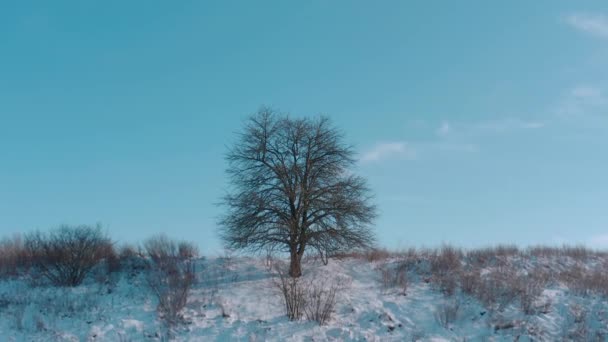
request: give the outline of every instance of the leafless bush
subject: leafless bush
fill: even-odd
[[[589,341],[593,340],[590,330],[588,319],[588,313],[586,308],[579,304],[572,304],[569,308],[566,319],[567,319],[566,324],[562,325],[563,330],[562,334],[565,340],[580,341]]]
[[[368,262],[375,262],[382,261],[388,259],[391,255],[391,254],[388,250],[384,249],[379,249],[375,248],[368,250],[365,254],[365,258],[366,258]]]
[[[467,251],[466,255],[469,263],[478,267],[483,266],[490,264],[494,264],[498,261],[500,263],[505,262],[509,257],[513,257],[521,254],[519,248],[515,245],[498,245],[493,247],[480,248]]]
[[[443,293],[448,296],[450,296],[454,294],[456,290],[461,269],[461,263],[462,251],[450,246],[445,246],[431,258],[431,280],[439,289]]]
[[[141,246],[136,247],[132,245],[128,244],[124,244],[119,247],[117,252],[118,256],[118,261],[121,269],[127,274],[132,277],[145,270],[148,266],[148,260],[146,260],[146,253]]]
[[[581,245],[577,246],[568,246],[566,245],[562,247],[562,253],[567,256],[575,260],[582,261],[583,261],[587,260],[590,256],[594,254],[594,252],[590,250],[586,247]]]
[[[314,280],[310,282],[305,290],[306,294],[304,309],[304,312],[307,320],[315,321],[321,325],[325,324],[331,317],[336,303],[336,294],[338,290],[338,285],[334,282],[328,284],[324,282],[318,282]]]
[[[23,331],[24,329],[24,324],[25,326],[24,318],[26,305],[25,303],[17,305],[13,305],[9,313],[14,323],[14,327],[19,331]]]
[[[557,274],[557,278],[569,288],[573,292],[578,294],[583,295],[587,294],[588,289],[585,283],[584,279],[587,272],[580,264],[576,264],[561,271]]]
[[[596,294],[604,296],[608,296],[608,268],[603,264],[593,269],[588,270],[579,264],[575,265],[557,274],[558,279],[568,286],[569,289],[575,293],[583,296],[591,294]]]
[[[519,254],[520,254],[519,248],[515,245],[503,244],[505,245],[497,245],[494,249],[494,254],[498,256],[507,256],[505,257],[511,256],[515,256]]]
[[[76,286],[80,284],[93,268],[108,256],[109,251],[113,250],[112,243],[108,237],[103,233],[99,225],[95,226],[79,225],[81,226],[62,226],[48,233],[37,232],[27,235],[25,239],[25,248],[35,270],[52,283],[59,286]]]
[[[279,289],[284,305],[286,315],[288,319],[293,321],[298,320],[305,316],[307,320],[315,321],[321,325],[325,324],[331,318],[336,302],[336,296],[340,287],[344,283],[337,281],[314,279],[307,280],[300,277],[291,277],[283,270],[279,264],[275,264],[274,269],[278,276],[275,281],[275,286]]]
[[[541,295],[546,283],[542,278],[535,276],[523,276],[518,279],[519,284],[519,293],[521,308],[524,314],[529,315],[536,313],[535,303],[539,296]]]
[[[542,293],[549,281],[550,273],[539,267],[529,270],[527,275],[522,275],[518,277],[517,282],[519,289],[519,296],[521,308],[525,315],[530,315],[536,313],[535,302]]]
[[[584,287],[586,288],[591,292],[593,292],[603,296],[608,296],[608,274],[606,269],[595,269],[583,277]]]
[[[554,247],[544,246],[533,246],[528,248],[526,252],[530,255],[539,258],[547,258],[559,256],[561,252],[558,248]]]
[[[480,288],[480,285],[482,281],[480,273],[480,270],[476,269],[469,269],[471,270],[464,271],[460,273],[460,286],[463,293],[470,295],[474,295],[476,291]]]
[[[269,247],[266,251],[265,256],[265,265],[267,272],[268,272],[272,271],[272,268],[275,263],[274,258],[274,251],[270,248]]]
[[[4,238],[0,243],[0,277],[15,276],[18,274],[20,269],[25,269],[28,264],[27,254],[22,240],[19,235],[16,235],[11,238]]]
[[[182,320],[181,312],[187,303],[190,290],[195,281],[195,269],[194,258],[198,255],[198,251],[196,247],[186,242],[176,242],[163,235],[159,235],[148,240],[144,243],[144,248],[150,260],[148,278],[148,284],[158,300],[158,311],[161,318],[170,326],[174,326]]]
[[[278,280],[274,283],[280,291],[284,302],[286,315],[290,321],[299,320],[304,313],[306,300],[306,290],[303,284],[305,281],[298,277],[292,277],[288,275],[277,265],[275,266],[278,276]]]
[[[121,260],[127,260],[136,258],[140,258],[144,257],[144,253],[141,249],[141,247],[139,247],[139,248],[129,244],[122,244],[118,249],[118,255]]]
[[[382,288],[385,291],[396,288],[398,289],[400,294],[406,295],[407,287],[408,284],[407,279],[407,264],[403,262],[399,262],[396,266],[384,264],[378,268],[380,273],[380,280]]]
[[[438,306],[435,312],[435,319],[443,328],[448,329],[455,322],[456,322],[459,316],[460,302],[457,298],[445,301]]]
[[[518,296],[520,288],[517,274],[513,268],[504,266],[500,266],[491,270],[489,273],[483,276],[474,295],[489,309],[501,309],[513,301]]]
[[[480,249],[470,250],[466,252],[467,261],[470,266],[480,268],[490,264],[491,261],[495,259],[495,251],[491,248],[484,248]]]

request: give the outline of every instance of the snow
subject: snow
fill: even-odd
[[[184,313],[185,322],[173,330],[171,336],[175,341],[400,341],[409,340],[432,341],[511,341],[517,336],[534,336],[535,340],[555,340],[564,335],[564,329],[573,321],[568,312],[577,305],[587,308],[595,315],[588,320],[593,329],[606,329],[608,305],[605,299],[598,296],[577,296],[562,284],[556,284],[544,290],[536,302],[537,306],[547,302],[549,310],[532,315],[524,315],[516,301],[499,311],[490,312],[475,299],[459,292],[452,298],[447,298],[420,277],[411,274],[405,297],[398,290],[387,291],[381,287],[378,268],[395,260],[388,259],[377,263],[355,258],[332,260],[326,265],[314,260],[307,260],[303,266],[305,279],[338,283],[340,287],[334,314],[325,326],[303,320],[292,322],[284,316],[282,300],[274,282],[276,275],[270,271],[264,259],[240,257],[201,259],[197,265],[199,281],[193,290]],[[46,286],[36,286],[23,279],[0,280],[0,335],[6,341],[103,341],[162,340],[166,335],[166,329],[156,313],[156,301],[147,287],[144,274],[124,271],[112,281],[101,283],[89,278],[84,285],[74,288],[57,288]],[[457,320],[445,328],[437,321],[436,311],[451,301],[461,302]],[[567,262],[545,260],[541,263],[557,268],[567,267]],[[487,274],[490,270],[484,269],[482,273]]]

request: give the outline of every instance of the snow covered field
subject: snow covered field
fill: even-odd
[[[191,294],[184,315],[184,322],[174,329],[172,339],[181,341],[489,341],[538,340],[542,341],[573,340],[605,341],[608,330],[608,302],[601,287],[608,283],[596,270],[605,269],[607,259],[599,254],[579,258],[562,254],[548,255],[517,254],[497,256],[472,255],[464,256],[444,273],[432,261],[436,256],[412,253],[369,260],[364,257],[350,257],[330,260],[328,266],[314,259],[306,260],[303,266],[305,280],[337,284],[339,288],[335,310],[327,325],[322,326],[304,319],[293,322],[286,318],[281,294],[275,285],[276,277],[263,258],[202,258],[197,265],[198,281]],[[145,274],[127,268],[105,280],[90,276],[83,285],[73,288],[60,288],[32,285],[30,280],[13,279],[0,281],[0,335],[2,341],[120,341],[167,340],[166,329],[156,313],[156,301],[147,286]],[[407,288],[404,281],[392,283],[385,278],[397,274],[398,270],[406,270]],[[479,280],[492,286],[490,296],[482,293]],[[522,280],[514,285],[504,285],[515,278]]]

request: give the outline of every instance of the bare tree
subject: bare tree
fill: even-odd
[[[220,221],[220,234],[228,248],[258,252],[270,249],[289,253],[291,259],[289,275],[295,277],[301,276],[301,259],[307,246],[325,257],[330,253],[346,249],[371,246],[374,238],[370,225],[375,217],[375,206],[370,203],[370,192],[363,178],[353,175],[349,170],[355,163],[354,150],[343,142],[343,136],[326,117],[296,119],[264,108],[248,120],[238,142],[229,150],[227,157],[231,188],[223,200],[228,212]]]

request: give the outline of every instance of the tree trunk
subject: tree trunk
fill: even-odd
[[[289,276],[296,278],[301,276],[302,275],[301,268],[301,256],[297,252],[295,249],[291,251],[290,256],[290,263]]]

